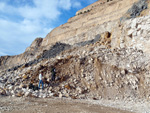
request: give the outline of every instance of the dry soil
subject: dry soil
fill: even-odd
[[[113,108],[107,107],[102,106],[89,103],[85,102],[82,101],[84,100],[72,100],[68,99],[50,98],[28,98],[4,97],[0,97],[0,113],[132,113],[128,111],[125,111]]]

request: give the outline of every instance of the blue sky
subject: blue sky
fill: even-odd
[[[44,38],[51,30],[60,25],[66,23],[69,18],[74,16],[77,10],[81,9],[94,2],[98,0],[0,0],[0,56],[9,55],[16,55],[24,52],[26,48],[30,45],[35,38],[40,37]]]

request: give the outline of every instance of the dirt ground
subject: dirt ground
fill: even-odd
[[[97,105],[92,104],[83,102],[80,100],[71,100],[67,99],[49,98],[28,98],[4,97],[0,97],[0,113],[132,113],[130,112],[121,110]]]

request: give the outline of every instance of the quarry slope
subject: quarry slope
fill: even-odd
[[[127,100],[136,102],[142,100],[148,101],[150,97],[150,87],[149,89],[150,81],[150,50],[149,52],[150,44],[150,31],[149,0],[114,0],[100,1],[100,0],[95,3],[77,12],[75,17],[68,20],[68,23],[64,24],[50,32],[44,39],[38,37],[26,50],[23,54],[15,56],[6,56],[0,57],[0,94],[5,95],[21,97],[41,97],[46,98],[53,97],[77,99],[108,100],[118,100],[122,101]],[[44,71],[44,90],[37,90],[38,84],[38,75],[40,71]],[[54,65],[56,69],[56,78],[55,82],[51,82],[51,69]],[[150,112],[146,105],[143,111],[139,108],[136,112]]]
[[[95,3],[77,12],[77,15],[69,19],[68,22],[56,28],[49,33],[44,39],[38,38],[32,43],[30,47],[29,46],[23,54],[9,57],[10,56],[2,57],[0,59],[0,63],[1,67],[0,68],[7,69],[20,65],[27,63],[35,59],[46,50],[49,50],[51,46],[58,42],[67,43],[65,44],[73,45],[76,43],[88,40],[94,39],[94,37],[98,34],[100,34],[106,31],[110,31],[109,32],[113,31],[114,27],[111,27],[118,25],[118,19],[120,22],[120,18],[124,17],[129,17],[133,12],[137,12],[134,15],[138,14],[147,15],[148,13],[144,11],[144,13],[139,13],[147,7],[149,3],[144,4],[140,3],[138,4],[138,6],[134,8],[135,10],[136,11],[132,10],[128,13],[132,13],[130,14],[126,14],[127,10],[132,7],[133,3],[137,2],[137,0],[104,0],[102,1],[100,0]],[[150,8],[146,9],[149,10],[149,9]]]

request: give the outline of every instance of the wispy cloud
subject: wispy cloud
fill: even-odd
[[[73,7],[76,8],[81,8],[82,6],[80,2],[76,1],[73,3]]]
[[[1,51],[0,52],[1,57],[2,56],[6,56],[7,54]]]
[[[55,27],[54,23],[58,21],[60,16],[65,11],[69,11],[73,8],[80,9],[78,8],[84,7],[82,3],[90,2],[92,0],[88,0],[85,2],[85,0],[0,0],[0,41],[0,56],[3,55],[10,54],[8,55],[13,55],[18,54],[24,51],[26,47],[30,45],[33,40],[37,37],[43,37],[43,38]],[[4,49],[2,51],[1,47],[2,48]]]
[[[25,44],[27,45],[25,46],[29,46],[32,41],[37,37],[45,37],[47,33],[51,31],[53,28],[53,26],[51,24],[53,20],[58,19],[58,18],[61,13],[61,9],[65,10],[69,10],[71,7],[71,5],[70,0],[33,0],[32,3],[34,4],[29,4],[29,2],[25,2],[25,0],[23,2],[23,3],[18,0],[14,0],[13,2],[9,0],[5,0],[7,1],[0,1],[0,15],[1,13],[0,20],[0,37],[1,43],[0,41],[0,48],[10,48],[15,50],[16,49],[16,45]],[[0,49],[0,56],[3,55],[12,53],[12,51],[10,52],[7,51],[6,53],[2,52],[2,49]],[[20,52],[24,52],[22,51],[26,48],[20,48],[21,51],[18,51],[18,53],[14,52],[14,54],[18,54]],[[2,43],[4,43],[5,41],[6,45],[5,47]],[[16,4],[17,6],[17,7],[15,6]],[[19,5],[20,3],[20,7]]]

